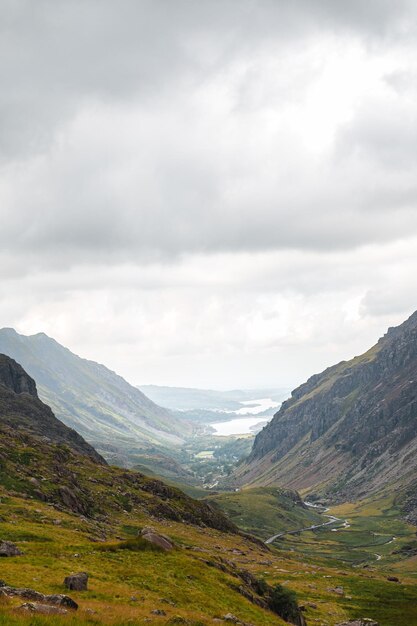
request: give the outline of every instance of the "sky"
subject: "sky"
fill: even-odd
[[[417,3],[411,0],[169,0],[2,0],[0,7],[0,323],[27,335],[43,331],[81,356],[102,362],[134,384],[158,384],[223,389],[230,388],[293,387],[333,363],[364,352],[390,327],[406,319],[417,307]]]

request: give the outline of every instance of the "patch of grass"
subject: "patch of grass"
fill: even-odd
[[[236,525],[244,530],[262,539],[266,539],[275,534],[288,530],[295,530],[325,521],[318,513],[311,509],[304,508],[294,492],[274,487],[264,487],[252,489],[244,489],[238,492],[231,492],[210,496],[206,500],[210,503],[215,505],[228,515]]]

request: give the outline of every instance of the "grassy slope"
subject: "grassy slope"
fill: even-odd
[[[264,539],[283,531],[303,528],[323,521],[320,515],[314,511],[304,508],[293,498],[288,495],[288,491],[277,488],[259,488],[257,489],[249,489],[210,496],[205,500],[217,506],[228,515],[233,522],[246,531]]]
[[[307,607],[306,616],[309,623],[332,626],[347,617],[370,616],[380,621],[381,626],[417,626],[417,589],[414,576],[401,574],[403,585],[387,582],[386,575],[401,568],[398,564],[380,565],[380,569],[357,569],[339,561],[331,563],[324,558],[320,541],[314,553],[292,552],[288,543],[267,553],[254,544],[238,536],[174,522],[152,520],[152,525],[175,540],[178,547],[173,553],[103,551],[103,544],[93,540],[97,530],[94,522],[55,509],[43,503],[9,496],[0,488],[0,530],[2,538],[17,541],[25,556],[2,560],[1,577],[13,586],[28,586],[50,594],[64,592],[62,580],[71,571],[88,571],[91,577],[88,592],[71,592],[81,609],[74,615],[63,619],[20,617],[14,610],[19,600],[0,601],[0,626],[20,624],[85,626],[89,624],[144,624],[146,618],[161,624],[173,623],[210,624],[214,618],[231,611],[242,620],[260,626],[284,623],[273,614],[253,605],[230,586],[237,583],[230,575],[208,565],[205,561],[218,561],[222,557],[272,583],[282,583],[297,591],[300,602],[313,602],[317,608]],[[114,515],[111,531],[107,528],[107,542],[114,542],[116,537],[131,537],[144,525],[149,524],[149,517],[138,510]],[[329,590],[342,584],[346,593],[344,598]],[[153,609],[163,609],[167,615],[159,618],[150,614]],[[189,622],[175,622],[175,616],[180,616]],[[352,516],[361,517],[361,511],[351,511]],[[381,511],[375,510],[376,517],[380,517]]]

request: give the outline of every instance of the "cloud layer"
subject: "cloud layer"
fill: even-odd
[[[233,0],[193,2],[189,0],[120,1],[86,0],[75,2],[22,0],[2,3],[0,126],[0,273],[5,296],[0,311],[0,323],[29,333],[44,330],[84,355],[103,360],[133,381],[211,386],[292,384],[335,360],[366,348],[388,324],[398,322],[414,309],[417,230],[417,117],[415,106],[417,91],[417,8],[414,2],[368,2]]]

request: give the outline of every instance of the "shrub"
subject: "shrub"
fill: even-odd
[[[277,584],[272,590],[269,602],[269,608],[283,619],[295,623],[293,620],[298,620],[300,613],[295,592],[288,589],[279,584]]]

